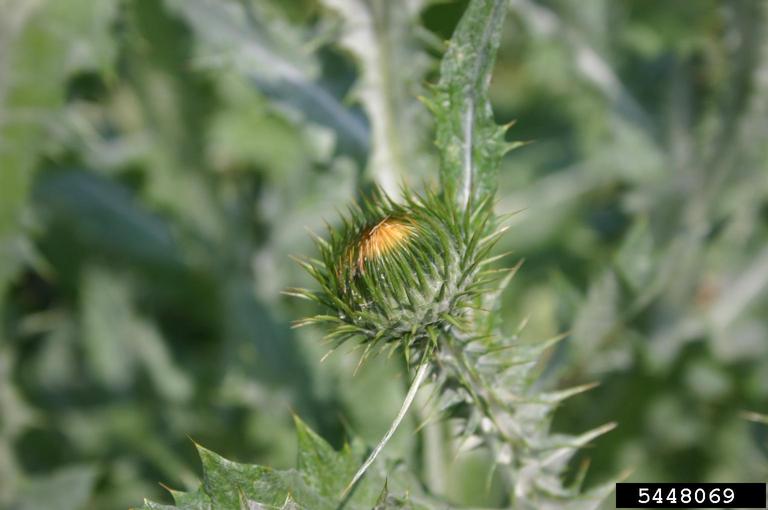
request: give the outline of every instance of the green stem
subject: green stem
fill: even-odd
[[[429,373],[430,363],[430,357],[426,352],[408,391],[398,414],[387,432],[380,441],[343,491],[341,496],[345,497],[356,483],[360,480],[398,428],[403,420],[412,404],[419,389]]]

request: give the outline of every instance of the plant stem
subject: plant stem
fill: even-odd
[[[350,482],[342,492],[342,497],[345,497],[351,489],[362,477],[398,428],[408,411],[414,400],[418,390],[429,372],[430,364],[429,356],[425,354],[413,380],[397,416],[386,433],[365,461],[358,470]]]

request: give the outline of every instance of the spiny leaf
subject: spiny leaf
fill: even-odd
[[[478,0],[470,3],[455,32],[441,66],[441,78],[436,88],[434,97],[429,103],[436,117],[436,142],[441,158],[441,178],[444,189],[462,210],[473,204],[479,203],[495,192],[499,162],[507,148],[504,139],[505,129],[494,122],[488,95],[489,83],[507,7],[507,0]]]
[[[187,493],[170,491],[174,499],[174,505],[161,505],[147,501],[144,505],[144,510],[240,510],[244,509],[297,510],[337,510],[343,504],[344,510],[369,510],[380,503],[382,491],[386,481],[380,465],[365,478],[345,500],[341,495],[341,490],[351,478],[363,458],[363,449],[361,444],[347,445],[338,452],[300,420],[295,418],[299,451],[297,469],[277,470],[264,466],[238,463],[228,460],[201,446],[197,445],[203,468],[203,483],[197,491]],[[398,495],[407,493],[403,483],[397,483],[398,497],[392,496],[392,501],[401,503],[391,506],[376,506],[376,508],[412,508],[404,497]]]
[[[299,453],[298,458],[298,469],[306,475],[309,484],[319,493],[326,497],[332,498],[337,497],[344,485],[346,479],[350,477],[356,467],[356,463],[351,454],[349,446],[345,445],[341,452],[337,452],[297,417],[295,422],[298,438]]]

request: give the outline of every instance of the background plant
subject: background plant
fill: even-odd
[[[405,386],[390,362],[372,359],[351,379],[358,359],[341,353],[320,364],[319,332],[288,329],[289,321],[311,311],[278,295],[280,290],[305,278],[286,256],[312,251],[303,226],[319,232],[337,203],[350,203],[371,180],[387,185],[364,155],[385,146],[371,97],[411,119],[390,130],[409,146],[429,147],[428,116],[415,100],[425,77],[434,83],[435,63],[465,4],[407,3],[408,9],[368,10],[367,25],[350,9],[311,2],[104,2],[4,0],[0,31],[0,241],[3,323],[0,355],[0,500],[5,507],[47,508],[46,494],[62,508],[116,508],[140,504],[141,497],[168,500],[156,481],[191,489],[197,485],[198,457],[185,435],[230,458],[282,467],[295,465],[292,409],[338,448],[348,427],[371,444],[381,437],[400,402]],[[764,6],[759,2],[696,2],[512,2],[490,91],[498,123],[517,118],[514,139],[536,140],[501,162],[498,212],[523,209],[497,250],[516,252],[502,266],[526,258],[525,266],[502,296],[503,330],[510,336],[527,316],[526,337],[540,340],[570,329],[572,335],[551,352],[540,385],[554,389],[599,379],[602,386],[570,400],[555,416],[554,430],[577,433],[613,420],[622,424],[584,454],[592,459],[587,488],[630,466],[635,480],[750,480],[766,478],[763,432],[739,417],[743,408],[765,413],[768,373],[765,336],[766,235]],[[488,457],[482,449],[460,457],[455,466],[438,456],[447,433],[436,426],[414,435],[417,419],[407,422],[388,448],[391,458],[409,458],[431,488],[458,503],[493,506],[503,499],[497,484],[485,491]],[[350,27],[356,27],[387,51],[348,54]],[[408,158],[406,178],[414,187],[430,175],[433,161]],[[386,86],[370,79],[378,65],[398,70]],[[355,96],[365,100],[362,110],[350,105]],[[63,502],[57,483],[71,488]]]

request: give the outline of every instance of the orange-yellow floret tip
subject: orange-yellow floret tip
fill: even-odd
[[[362,232],[355,248],[350,254],[349,264],[355,262],[358,271],[364,272],[364,265],[367,260],[374,260],[383,256],[402,245],[415,234],[415,228],[408,220],[386,217],[373,226],[366,229]]]

